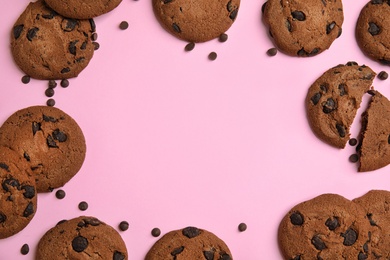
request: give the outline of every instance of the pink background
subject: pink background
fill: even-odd
[[[279,53],[274,57],[267,57],[266,52],[273,45],[261,20],[261,7],[264,1],[243,1],[236,21],[228,31],[229,39],[224,44],[215,40],[197,45],[191,53],[183,52],[186,43],[173,37],[161,28],[154,16],[150,0],[123,0],[120,6],[112,12],[95,19],[100,46],[89,65],[77,78],[71,79],[67,90],[57,86],[55,96],[56,106],[70,115],[79,123],[86,137],[88,150],[85,162],[80,172],[63,187],[67,195],[63,200],[55,199],[55,193],[38,194],[38,211],[31,223],[21,232],[0,242],[0,259],[33,259],[38,241],[43,234],[60,220],[85,215],[94,216],[116,228],[120,221],[127,220],[130,224],[129,230],[120,233],[126,243],[130,259],[141,260],[156,240],[149,232],[156,226],[164,233],[191,225],[212,231],[227,243],[235,259],[281,259],[277,241],[277,229],[281,219],[291,207],[298,203],[323,193],[337,193],[350,199],[362,195],[371,189],[389,189],[389,167],[367,173],[357,173],[357,165],[347,161],[356,148],[348,146],[342,151],[320,142],[312,133],[305,117],[304,100],[309,87],[326,69],[352,60],[369,66],[377,72],[389,69],[364,56],[358,48],[354,36],[354,27],[361,8],[367,1],[344,1],[344,20],[342,36],[334,42],[330,49],[313,58],[295,58]],[[30,1],[18,0],[11,3],[2,0],[0,9],[1,25],[0,29],[1,85],[0,123],[17,110],[33,105],[45,105],[47,81],[32,80],[27,86],[21,83],[22,72],[16,67],[11,56],[9,40],[11,27]],[[390,98],[389,81],[374,80],[374,87]],[[29,243],[31,251],[26,257],[19,252],[23,243]],[[87,201],[90,206],[84,213],[76,207],[80,201]],[[210,62],[206,56],[212,51],[218,52],[218,59]],[[358,135],[359,116],[352,129],[352,138]],[[239,233],[237,227],[241,221],[248,225],[247,231]],[[129,28],[124,31],[118,28],[120,21],[129,21]]]

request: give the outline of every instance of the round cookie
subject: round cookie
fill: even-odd
[[[11,115],[0,128],[0,145],[7,146],[14,150],[29,163],[36,179],[37,192],[46,192],[62,186],[72,178],[80,169],[85,159],[86,149],[85,139],[82,131],[74,119],[58,108],[46,106],[32,106],[18,111]]]
[[[315,81],[311,86],[308,91],[305,102],[308,120],[311,128],[318,138],[331,145],[338,148],[344,148],[350,136],[349,130],[359,108],[361,103],[363,94],[369,90],[376,75],[369,67],[364,65],[360,66],[354,62],[349,62],[345,65],[339,65],[328,70]]]
[[[358,18],[356,26],[356,36],[357,42],[361,50],[369,57],[384,64],[390,65],[390,6],[388,1],[378,0],[372,0],[363,7]]]
[[[211,260],[216,259],[225,260],[229,260],[233,259],[229,249],[223,241],[211,232],[193,227],[186,227],[186,228],[169,232],[166,234],[155,243],[146,255],[145,260],[154,260],[179,259],[200,259]]]
[[[390,252],[389,248],[390,240],[390,192],[383,190],[372,190],[360,197],[353,200],[356,203],[363,207],[369,222],[372,227],[371,236],[369,242],[370,246],[369,248],[369,252],[373,259],[390,259]]]
[[[37,206],[37,200],[35,184],[35,180],[28,164],[14,151],[6,147],[0,146],[0,217],[0,239],[6,238],[17,233],[27,226],[35,214]]]
[[[40,240],[37,247],[36,260],[57,259],[104,259],[123,260],[128,259],[128,253],[124,242],[120,235],[115,229],[94,217],[82,216],[76,218],[59,222],[56,226],[47,231]]]
[[[298,0],[294,1],[282,0],[268,0],[263,7],[263,19],[265,23],[269,28],[269,32],[277,48],[281,51],[291,56],[296,56],[303,57],[314,56],[329,48],[335,39],[341,35],[341,28],[344,20],[343,9],[341,0]]]
[[[65,17],[77,19],[88,19],[96,17],[109,12],[116,8],[123,0],[44,0],[48,6],[50,6],[54,10]]]
[[[240,0],[215,0],[211,1],[205,0],[190,1],[184,0],[153,0],[153,7],[155,15],[162,26],[169,32],[180,39],[190,42],[205,42],[218,37],[229,29],[235,20],[239,11]]]
[[[31,2],[20,16],[14,25],[11,34],[11,50],[15,63],[19,66],[22,71],[32,78],[49,80],[52,79],[63,79],[75,77],[88,65],[93,56],[94,50],[94,46],[91,39],[91,35],[95,30],[95,25],[93,20],[80,20],[65,18],[46,6],[43,0],[39,0],[36,2]]]
[[[390,162],[390,101],[380,93],[377,91],[369,91],[372,96],[367,109],[362,115],[362,127],[360,137],[361,140],[358,151],[360,164],[358,170],[361,172],[372,171],[387,166]]]
[[[367,243],[369,239],[370,226],[367,220],[364,209],[357,204],[337,194],[324,194],[309,200],[301,203],[293,207],[285,216],[282,220],[278,232],[278,240],[284,259],[297,259],[301,260],[316,259],[367,259]]]

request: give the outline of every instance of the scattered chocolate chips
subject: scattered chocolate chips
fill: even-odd
[[[329,229],[329,230],[333,231],[334,230],[338,227],[339,227],[339,222],[337,217],[332,217],[334,218],[328,218],[325,223],[325,224]]]
[[[349,145],[354,146],[358,143],[358,142],[356,138],[352,138],[348,141]]]
[[[234,21],[236,18],[238,13],[238,9],[235,9],[230,13],[229,18]]]
[[[45,91],[45,95],[48,97],[50,97],[54,96],[55,92],[53,88],[47,88]]]
[[[219,42],[226,42],[228,39],[228,35],[226,33],[222,33],[219,37],[219,39],[218,37]]]
[[[182,234],[187,237],[189,238],[193,238],[199,235],[200,235],[201,232],[198,228],[194,227],[190,227],[192,226],[188,227],[187,227],[182,230]]]
[[[388,77],[388,73],[386,71],[382,71],[378,74],[378,78],[382,80],[386,80]]]
[[[304,219],[303,215],[299,212],[295,212],[290,215],[290,220],[293,225],[297,225],[300,226],[304,223]]]
[[[92,41],[96,41],[98,38],[98,34],[96,33],[92,33],[91,38]]]
[[[54,80],[49,80],[48,87],[51,88],[55,88],[57,86],[57,82]]]
[[[185,51],[189,52],[187,51],[192,51],[195,47],[195,43],[193,42],[191,42],[187,44],[186,43],[185,50]]]
[[[291,14],[294,19],[299,21],[303,21],[306,20],[306,15],[301,11],[293,11]]]
[[[127,21],[123,21],[119,24],[119,28],[122,30],[126,30],[129,26],[128,22]]]
[[[55,106],[55,100],[50,98],[50,99],[47,100],[46,105],[51,107]]]
[[[213,61],[216,60],[217,56],[217,53],[216,52],[212,52],[208,55],[208,59]]]
[[[267,55],[270,56],[275,56],[277,53],[277,48],[271,48],[267,50]]]
[[[61,87],[66,88],[69,86],[69,81],[66,79],[62,79],[60,83]]]
[[[153,237],[157,237],[160,236],[161,232],[159,228],[153,228],[151,232],[151,233]]]
[[[311,242],[317,250],[324,250],[326,247],[326,245],[322,240],[319,235],[314,235],[311,241]]]
[[[94,46],[94,50],[98,50],[100,48],[100,44],[97,42],[92,42],[92,43]]]
[[[25,244],[21,247],[20,251],[22,255],[27,255],[29,252],[29,245],[27,244]]]
[[[27,84],[29,83],[31,78],[29,77],[31,76],[25,75],[21,78],[22,83]]]
[[[378,35],[380,32],[380,27],[376,24],[373,22],[369,22],[369,26],[368,31],[372,36]]]
[[[353,154],[349,156],[349,160],[350,162],[355,163],[359,160],[359,158],[358,154]]]
[[[244,223],[240,223],[238,226],[238,230],[241,232],[242,232],[246,231],[247,227],[248,226]]]
[[[72,241],[72,246],[73,250],[77,252],[81,252],[85,250],[88,246],[88,241],[85,237],[81,236],[76,236]]]
[[[343,237],[344,237],[343,245],[347,246],[351,246],[356,242],[357,238],[358,235],[357,235],[356,231],[351,228],[350,228],[344,233],[340,235]]]
[[[78,208],[82,211],[84,211],[88,209],[88,203],[84,201],[83,201],[79,203]]]
[[[66,194],[66,192],[64,190],[60,189],[56,191],[55,195],[57,199],[61,199],[65,198]]]
[[[129,223],[126,221],[122,221],[121,223],[120,221],[119,228],[121,231],[125,231],[128,230],[129,226]]]

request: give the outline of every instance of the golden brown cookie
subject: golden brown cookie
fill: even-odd
[[[85,159],[86,149],[85,139],[82,131],[74,119],[58,108],[46,106],[32,106],[18,111],[11,115],[0,128],[0,145],[7,146],[14,150],[29,163],[36,179],[37,192],[46,192],[62,186],[72,178],[80,169]]]

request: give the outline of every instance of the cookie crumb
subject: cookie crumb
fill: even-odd
[[[222,33],[219,37],[219,41],[222,42],[226,42],[228,39],[228,35],[226,33]]]
[[[152,236],[155,237],[159,237],[161,234],[161,230],[158,228],[153,228],[151,232]]]
[[[65,198],[66,194],[64,190],[60,189],[58,190],[57,190],[55,195],[57,199],[61,199]]]
[[[359,158],[357,154],[352,154],[351,156],[350,154],[349,161],[353,163],[357,162]]]
[[[31,76],[25,75],[21,78],[22,83],[27,84],[29,83],[31,78],[29,77]]]
[[[126,221],[121,221],[119,225],[119,229],[122,231],[124,231],[128,230],[129,226],[129,223]]]
[[[28,244],[24,244],[21,248],[20,252],[21,252],[22,255],[27,255],[29,252],[29,245]]]
[[[378,78],[382,80],[386,80],[388,77],[388,73],[386,71],[382,71],[378,74]]]
[[[185,47],[185,51],[188,51],[186,52],[191,51],[195,48],[195,43],[193,42],[188,43]]]
[[[83,201],[79,203],[78,208],[82,211],[84,211],[88,209],[88,203],[84,201]]]
[[[212,61],[216,60],[217,56],[217,53],[216,52],[212,52],[208,55],[208,59]]]
[[[240,223],[238,226],[238,230],[241,232],[242,232],[246,231],[247,227],[248,226],[244,223]]]
[[[267,50],[267,55],[273,57],[271,56],[275,56],[277,53],[277,48],[271,48]]]
[[[120,29],[122,30],[126,30],[127,29],[129,25],[127,21],[122,21],[119,26]]]

